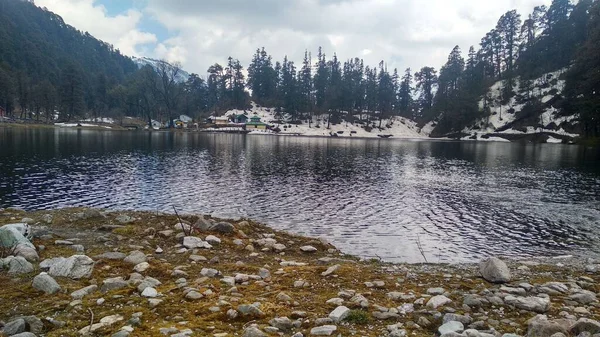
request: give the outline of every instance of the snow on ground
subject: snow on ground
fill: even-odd
[[[97,127],[101,128],[112,129],[112,127],[108,126],[99,125],[95,124],[81,123],[55,123],[54,125],[56,126],[68,128],[75,127]]]
[[[115,124],[115,123],[114,119],[105,117],[102,117],[98,118],[90,118],[82,120],[84,122],[91,122],[100,123]]]
[[[500,104],[502,92],[503,81],[499,81],[491,86],[487,95],[488,104],[491,114],[488,116],[479,120],[475,124],[476,128],[465,128],[463,132],[470,134],[467,138],[477,134],[477,140],[488,141],[493,138],[505,139],[497,137],[491,137],[488,139],[481,138],[482,135],[493,133],[520,134],[530,134],[542,132],[550,132],[567,136],[576,137],[580,135],[567,132],[561,128],[557,131],[552,129],[537,128],[529,126],[525,132],[511,128],[500,132],[496,131],[508,124],[514,122],[516,113],[522,110],[525,104],[517,104],[516,97],[511,98],[507,104]],[[568,69],[562,69],[557,71],[548,73],[533,81],[533,85],[532,94],[540,99],[542,103],[546,103],[553,99],[555,95],[553,91],[559,94],[563,91],[566,82],[559,77]],[[569,122],[577,118],[577,116],[557,116],[558,110],[553,107],[548,107],[540,117],[539,122],[540,125],[547,126],[551,124],[560,125],[565,122]],[[485,104],[483,98],[479,103],[480,110],[484,108]],[[515,92],[519,91],[520,82],[517,80],[515,86]],[[509,113],[512,108],[515,113]]]
[[[313,121],[310,126],[305,120],[302,125],[284,124],[275,123],[278,121],[274,108],[257,107],[253,102],[252,109],[244,111],[235,109],[227,112],[225,116],[237,115],[246,113],[249,118],[256,115],[261,118],[261,121],[272,126],[278,126],[281,130],[278,135],[324,136],[329,136],[336,133],[340,137],[348,137],[377,138],[381,135],[392,135],[392,138],[427,138],[431,131],[432,127],[420,129],[414,121],[401,117],[394,117],[390,120],[383,119],[381,132],[378,128],[374,128],[371,132],[367,132],[362,126],[344,122],[340,124],[332,125],[327,130],[327,122],[323,121],[327,118],[327,115],[313,117]],[[379,126],[379,121],[375,121],[375,125]],[[284,129],[284,125],[291,126]],[[385,126],[389,124],[390,128]]]

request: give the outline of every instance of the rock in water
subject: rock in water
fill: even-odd
[[[75,255],[68,258],[58,258],[52,259],[49,263],[49,267],[48,274],[54,277],[64,277],[74,279],[90,278],[94,267],[94,261],[86,255]]]
[[[490,282],[495,283],[505,283],[510,281],[511,277],[510,271],[505,263],[498,258],[492,257],[480,263],[479,267],[480,273],[484,279]]]
[[[41,273],[33,279],[33,282],[32,286],[36,289],[41,291],[47,294],[54,294],[60,291],[61,289],[60,285],[49,275],[46,273]]]

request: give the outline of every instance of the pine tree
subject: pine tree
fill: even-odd
[[[413,79],[411,69],[407,68],[401,80],[399,91],[399,105],[400,115],[409,118],[414,118],[412,111],[412,107],[413,103],[412,94],[414,90],[412,86],[412,81]]]
[[[418,117],[423,117],[427,120],[430,116],[433,105],[434,99],[434,91],[438,83],[437,71],[432,67],[423,67],[420,71],[415,74],[416,87],[419,92],[419,101],[420,113]]]

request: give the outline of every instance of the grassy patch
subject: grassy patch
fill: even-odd
[[[347,322],[359,325],[365,325],[370,323],[371,319],[369,313],[365,311],[361,310],[351,310],[349,314],[345,320]]]

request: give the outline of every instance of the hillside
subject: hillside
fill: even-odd
[[[531,86],[525,90],[521,79],[516,80],[514,90],[521,93],[505,101],[502,97],[503,81],[498,81],[491,86],[485,97],[478,102],[478,108],[482,111],[486,111],[486,116],[477,119],[471,124],[463,129],[461,134],[457,135],[463,139],[476,140],[508,140],[531,139],[534,134],[541,137],[537,141],[559,142],[568,141],[572,138],[580,136],[580,127],[577,114],[566,116],[562,115],[560,110],[564,97],[565,80],[564,75],[568,69],[562,69],[544,75],[530,82]]]
[[[146,57],[132,57],[133,62],[141,69],[145,66],[150,66],[156,70],[160,64],[167,64],[168,67],[172,67],[172,65],[162,60],[158,60]],[[175,79],[179,83],[183,83],[189,80],[190,74],[181,68]]]

